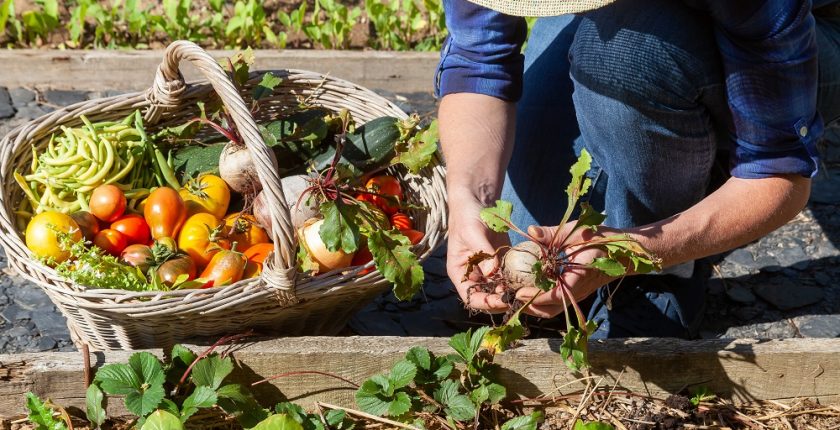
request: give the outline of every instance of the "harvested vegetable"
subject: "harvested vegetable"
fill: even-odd
[[[93,190],[89,204],[91,213],[100,220],[106,222],[112,222],[122,216],[125,211],[127,201],[125,196],[122,191],[117,186],[108,184],[99,186]]]
[[[396,213],[399,209],[399,205],[403,198],[402,188],[398,180],[392,176],[386,175],[381,175],[369,179],[365,186],[368,193],[362,195],[362,200],[369,200],[387,214],[392,215]]]
[[[230,201],[231,195],[228,187],[224,180],[218,176],[209,174],[203,174],[187,182],[179,192],[182,198],[187,206],[188,216],[203,212],[211,214],[218,218],[223,218],[227,211]]]
[[[199,268],[204,268],[216,253],[224,249],[230,249],[230,241],[223,236],[223,225],[220,219],[209,213],[198,213],[188,218],[181,230],[178,236],[178,248],[189,255]]]
[[[118,257],[129,244],[128,238],[117,230],[109,229],[103,229],[94,238],[93,244],[112,256]]]
[[[56,267],[57,273],[75,283],[89,288],[120,289],[132,291],[147,291],[152,289],[152,285],[148,283],[143,273],[137,268],[123,264],[115,257],[105,254],[98,246],[87,247],[83,240],[77,240],[69,234],[63,232],[59,237],[62,248],[70,253],[70,257]]]
[[[151,238],[150,228],[143,217],[137,214],[128,214],[121,217],[112,223],[110,227],[112,229],[121,232],[128,240],[129,244],[147,244]]]
[[[324,224],[324,220],[313,218],[306,222],[302,228],[298,231],[300,245],[304,247],[310,259],[316,264],[315,273],[333,270],[350,266],[354,254],[345,252],[340,249],[333,251],[329,250],[321,238],[320,231]]]
[[[219,169],[220,177],[226,182],[230,189],[238,193],[246,195],[255,195],[262,189],[262,185],[259,180],[254,163],[246,146],[236,142],[232,141],[226,144],[221,154],[219,161]]]
[[[186,207],[178,192],[171,188],[167,187],[160,187],[150,194],[144,205],[144,217],[150,228],[151,232],[152,238],[157,239],[165,237],[175,237],[186,219],[187,211]]]
[[[195,279],[197,271],[196,263],[187,255],[179,255],[163,263],[156,269],[154,274],[160,281],[164,285],[168,287],[172,287],[187,281]]]
[[[96,217],[89,212],[85,211],[79,211],[73,213],[70,215],[80,228],[86,241],[93,241],[94,237],[101,229],[99,224],[100,222]]]
[[[45,149],[38,154],[33,147],[33,159],[31,173],[25,176],[14,171],[14,178],[25,194],[27,203],[35,214],[51,210],[69,214],[80,210],[89,211],[89,203],[93,190],[102,185],[112,185],[118,187],[128,200],[127,207],[134,208],[147,195],[152,187],[170,184],[174,177],[170,166],[163,155],[146,136],[141,116],[138,111],[119,122],[108,121],[92,123],[84,116],[79,116],[85,125],[75,128],[61,127],[62,133],[52,135]]]
[[[295,229],[300,228],[307,219],[318,216],[318,208],[315,199],[310,199],[307,190],[310,185],[308,176],[304,175],[295,175],[282,178],[281,183],[286,202],[290,212],[292,224]],[[259,225],[269,234],[271,234],[271,220],[269,210],[265,203],[264,193],[262,191],[254,201],[253,208],[253,214]]]
[[[72,256],[69,251],[61,246],[61,233],[68,234],[73,241],[81,241],[83,237],[78,225],[70,216],[59,212],[51,211],[36,215],[29,223],[26,228],[25,239],[26,246],[38,258],[44,258],[60,264]]]
[[[536,282],[536,275],[534,271],[534,265],[538,263],[543,251],[538,244],[532,241],[525,241],[513,247],[506,252],[502,260],[501,270],[503,274],[508,281],[508,285],[512,290],[517,290],[523,287],[534,286]]]
[[[413,228],[413,223],[407,215],[400,212],[396,212],[390,216],[390,221],[392,226],[400,231],[409,230]]]
[[[155,265],[155,259],[151,247],[141,244],[133,244],[126,247],[120,255],[120,260],[130,266],[138,268],[145,274],[151,267]]]
[[[253,215],[242,213],[238,211],[227,216],[224,220],[223,235],[232,242],[237,243],[240,248],[247,249],[257,244],[271,242],[265,230],[261,228]]]
[[[201,274],[200,279],[207,281],[203,288],[227,285],[241,280],[248,260],[243,253],[233,250],[223,250],[214,255],[210,262]]]

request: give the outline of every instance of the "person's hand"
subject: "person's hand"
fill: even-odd
[[[553,317],[565,311],[563,296],[561,286],[557,286],[547,292],[543,292],[535,287],[524,287],[517,290],[516,298],[524,303],[538,295],[523,312],[542,318],[548,318]],[[563,284],[569,288],[575,301],[579,302],[593,293],[599,288],[615,279],[597,269],[576,267],[565,269],[560,279]],[[551,246],[552,240],[559,241],[567,234],[565,232],[573,228],[575,222],[569,222],[564,227],[560,234],[555,235],[556,230],[561,227],[545,227],[533,226],[529,227],[528,232],[535,240],[547,246]],[[571,247],[564,250],[570,255],[569,262],[581,265],[587,265],[597,258],[606,256],[606,252],[599,248],[593,247],[574,253],[578,247]],[[565,242],[566,245],[573,245],[600,236],[618,233],[619,232],[602,226],[596,232],[586,229],[580,229],[571,234]],[[568,297],[564,303],[568,306],[573,306]]]
[[[488,260],[479,265],[472,273],[466,274],[467,264],[469,257],[479,251],[492,255],[501,247],[509,245],[509,239],[507,235],[494,232],[487,227],[481,220],[479,214],[483,206],[476,200],[467,198],[461,199],[452,198],[450,208],[448,245],[447,256],[447,273],[454,284],[464,304],[472,309],[495,313],[500,313],[508,310],[509,306],[501,300],[501,294],[488,294],[476,291],[475,286],[476,282],[481,280],[496,267],[497,261]],[[467,275],[467,281],[463,279]]]

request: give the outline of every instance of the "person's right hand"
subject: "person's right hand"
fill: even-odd
[[[510,244],[508,235],[494,232],[482,222],[479,215],[484,206],[477,200],[470,198],[457,199],[451,196],[450,201],[449,230],[447,257],[447,273],[454,284],[464,304],[471,309],[495,313],[501,313],[509,310],[509,305],[502,302],[500,294],[489,294],[475,290],[477,281],[481,280],[495,268],[499,260],[488,260],[481,264],[470,274],[466,273],[468,259],[472,255],[480,251],[493,255],[499,248]]]

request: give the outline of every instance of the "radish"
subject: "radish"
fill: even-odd
[[[336,269],[348,267],[352,264],[354,253],[346,253],[340,250],[336,251],[329,251],[320,236],[320,228],[324,224],[324,220],[315,218],[310,218],[298,232],[300,244],[304,247],[312,261],[317,264],[318,268],[315,272],[324,272]]]

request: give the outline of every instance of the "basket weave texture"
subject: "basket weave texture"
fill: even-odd
[[[218,63],[206,52],[191,42],[178,41],[168,46],[151,88],[147,91],[82,102],[53,112],[16,128],[0,141],[0,204],[0,238],[11,267],[24,277],[40,285],[67,319],[72,338],[78,346],[86,344],[93,350],[135,349],[166,347],[188,339],[243,332],[250,327],[265,333],[279,336],[336,334],[356,311],[391,286],[377,270],[359,276],[364,267],[340,270],[313,276],[304,275],[296,271],[296,237],[277,172],[274,154],[264,143],[255,122],[273,119],[303,102],[335,111],[347,109],[360,124],[381,116],[407,117],[404,111],[371,91],[349,82],[312,72],[299,70],[271,70],[284,81],[271,96],[263,99],[255,119],[248,108],[250,90],[267,71],[252,72],[248,84],[238,91]],[[81,125],[80,114],[93,121],[120,120],[139,108],[150,131],[179,124],[198,115],[197,102],[221,102],[231,115],[251,154],[271,212],[273,252],[266,260],[262,276],[226,286],[207,289],[143,292],[86,288],[70,282],[33,258],[24,243],[14,212],[25,196],[13,179],[13,171],[26,171],[31,162],[32,146],[43,149],[51,135],[64,126],[72,127]],[[418,175],[399,169],[389,171],[398,177],[411,203],[427,209],[410,211],[417,228],[425,233],[423,240],[413,248],[422,261],[445,238],[447,216],[444,168],[438,156]],[[183,60],[190,61],[207,80],[186,84],[178,68]]]

